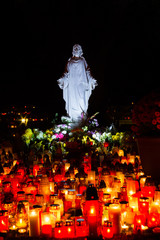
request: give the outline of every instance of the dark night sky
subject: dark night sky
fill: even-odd
[[[1,11],[1,88],[0,99],[1,107],[7,104],[25,104],[29,103],[38,104],[53,112],[65,113],[62,93],[57,84],[56,80],[62,76],[68,59],[71,56],[73,44],[78,43],[82,46],[85,58],[89,65],[93,76],[98,82],[98,86],[94,91],[90,99],[89,112],[104,111],[108,104],[123,104],[135,101],[150,91],[160,87],[159,73],[160,39],[160,4],[158,0],[147,1],[147,0],[96,0],[76,1],[77,0],[54,1],[14,0],[6,1],[6,6]]]

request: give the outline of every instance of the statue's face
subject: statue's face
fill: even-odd
[[[73,46],[73,52],[72,53],[74,57],[78,57],[82,56],[83,52],[82,53],[82,49],[80,45],[77,44]]]

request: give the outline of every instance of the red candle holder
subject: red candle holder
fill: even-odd
[[[41,232],[43,236],[48,237],[52,237],[52,229],[51,218],[51,214],[47,212],[43,212],[41,215]]]
[[[158,213],[150,213],[148,217],[148,227],[153,228],[159,226],[160,222],[160,214]]]
[[[68,238],[74,238],[75,236],[75,229],[74,222],[71,220],[66,220],[64,228],[65,228],[65,236]]]
[[[57,221],[54,229],[54,238],[56,239],[59,238],[57,239],[62,239],[66,237],[65,234],[65,230],[63,226],[63,222],[61,221],[58,222]]]
[[[102,234],[103,238],[107,238],[108,239],[113,238],[113,226],[111,221],[104,221],[104,225],[102,227]]]
[[[147,219],[145,215],[146,214],[139,213],[135,215],[134,220],[134,230],[136,231],[141,230],[142,225],[145,226],[146,225],[146,221]]]
[[[75,227],[76,237],[85,237],[89,236],[89,227],[86,222],[84,218],[76,218],[75,221]]]
[[[138,203],[140,213],[144,214],[148,214],[149,212],[149,198],[145,197],[140,197]]]
[[[8,230],[8,211],[6,210],[1,210],[0,213],[0,232],[2,233],[6,233]]]
[[[89,230],[90,236],[94,236],[97,237],[98,235],[98,229],[102,221],[102,211],[103,209],[101,203],[97,200],[87,200],[87,201],[83,203],[83,215],[87,222],[88,222],[89,226]]]
[[[144,196],[145,197],[149,197],[153,198],[154,197],[155,189],[156,189],[155,186],[144,186],[143,188],[142,186],[142,190],[141,188],[142,193]]]
[[[81,209],[81,208],[82,194],[76,194],[75,205],[76,209]]]

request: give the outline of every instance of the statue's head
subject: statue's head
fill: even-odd
[[[73,57],[80,57],[84,54],[83,53],[81,46],[79,44],[75,44],[73,47],[73,49],[72,53]]]

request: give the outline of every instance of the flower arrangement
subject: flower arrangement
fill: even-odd
[[[72,150],[79,149],[84,149],[90,151],[91,148],[98,152],[103,153],[105,147],[107,146],[108,150],[111,150],[114,145],[118,146],[125,150],[128,146],[127,143],[132,142],[128,139],[133,138],[128,134],[123,132],[119,132],[112,134],[110,128],[102,129],[103,128],[98,128],[99,126],[97,119],[91,117],[88,121],[85,121],[83,126],[80,126],[76,128],[72,128],[69,122],[67,123],[65,118],[65,122],[61,122],[60,124],[55,124],[54,127],[45,131],[44,132],[38,129],[26,129],[25,133],[23,134],[22,138],[28,147],[28,148],[32,149],[35,153],[42,153],[47,150],[52,151],[52,155],[56,154],[57,149],[61,147],[62,154],[66,154]],[[64,119],[60,119],[63,121]]]
[[[145,96],[138,102],[135,105],[133,109],[132,120],[134,124],[132,127],[133,132],[138,136],[160,136],[160,93],[155,93],[155,92]]]

